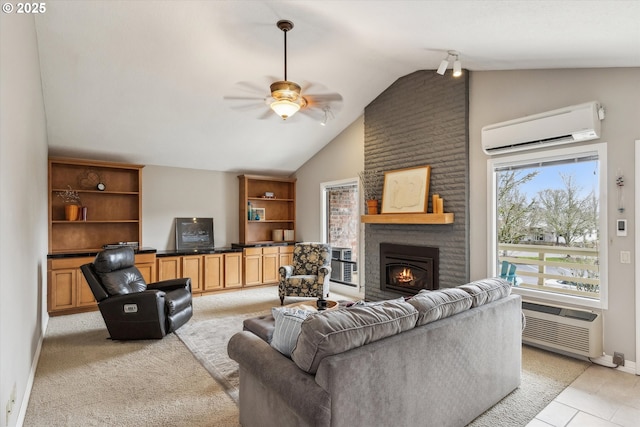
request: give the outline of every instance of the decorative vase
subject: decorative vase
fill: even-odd
[[[79,210],[79,206],[75,204],[66,204],[65,207],[65,217],[67,221],[74,221],[78,220]]]
[[[367,207],[368,213],[369,215],[373,215],[378,214],[378,201],[376,200],[367,200]]]

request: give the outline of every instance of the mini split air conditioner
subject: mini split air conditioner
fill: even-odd
[[[522,341],[527,344],[542,348],[585,357],[601,357],[603,351],[602,318],[601,313],[564,307],[532,303],[523,301],[522,306],[526,325],[522,335]]]
[[[490,155],[507,153],[524,150],[540,148],[554,145],[591,140],[599,138],[601,134],[600,116],[601,108],[598,102],[591,102],[563,108],[522,118],[485,126],[481,132],[482,145],[484,152]]]

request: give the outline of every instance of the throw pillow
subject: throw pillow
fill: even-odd
[[[270,345],[285,356],[290,357],[299,336],[302,322],[313,312],[296,308],[282,307],[273,307],[272,314],[275,320],[275,327]]]
[[[457,287],[469,293],[473,299],[472,307],[480,306],[505,297],[511,294],[512,285],[509,281],[499,278],[487,278],[462,285]]]
[[[448,288],[432,291],[420,292],[406,302],[412,305],[418,310],[419,314],[416,324],[416,326],[424,325],[453,315],[466,310],[470,308],[472,304],[472,299],[470,295],[463,290],[455,288]]]
[[[395,299],[390,300],[372,301],[359,300],[350,305],[349,307],[353,307],[362,306],[367,307],[379,305],[384,304],[387,302],[405,302],[405,298],[404,297],[400,297]]]
[[[321,361],[326,357],[344,352],[387,337],[397,334],[414,327],[418,313],[412,306],[404,302],[385,301],[384,303],[367,307],[355,306],[340,310],[328,310],[308,318],[302,323],[302,329],[295,348],[292,353],[292,359],[298,367],[308,373],[315,374]]]

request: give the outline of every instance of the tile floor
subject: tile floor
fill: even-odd
[[[592,365],[532,420],[526,427],[611,427],[615,426],[634,427],[640,427],[640,376],[596,365]]]

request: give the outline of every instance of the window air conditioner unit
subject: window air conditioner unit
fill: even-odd
[[[594,312],[563,307],[538,304],[523,301],[522,306],[526,321],[526,325],[522,335],[523,343],[543,348],[581,356],[594,358],[602,356],[603,350],[602,314]]]
[[[332,248],[332,258],[331,265],[332,269],[331,274],[331,280],[345,282],[352,282],[352,271],[355,271],[354,264],[341,262],[344,261],[352,261],[352,252],[350,248]]]
[[[509,153],[517,151],[539,148],[562,144],[592,140],[601,137],[601,126],[600,122],[604,117],[604,111],[597,101],[563,108],[522,118],[485,126],[481,130],[482,147],[485,153],[491,155]]]

